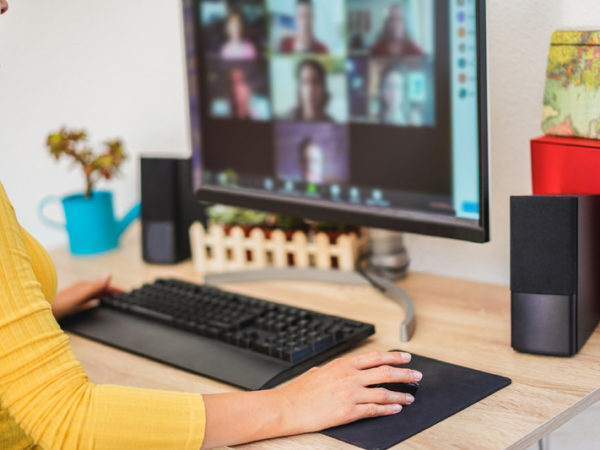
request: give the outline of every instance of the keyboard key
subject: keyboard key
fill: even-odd
[[[218,328],[209,326],[207,326],[206,329],[206,336],[213,338],[217,338],[221,332],[222,330]]]
[[[316,352],[324,351],[323,350],[332,346],[334,342],[333,338],[329,335],[324,335],[326,336],[320,336],[314,341],[313,346],[313,350]]]
[[[271,349],[271,344],[265,341],[261,340],[258,340],[253,343],[252,348],[261,353],[268,355],[270,355]]]
[[[214,328],[222,330],[228,330],[232,328],[233,328],[231,324],[217,319],[218,320],[211,320],[207,322],[207,325]]]
[[[312,354],[312,349],[310,346],[304,345],[306,346],[297,346],[291,349],[290,354],[289,353],[290,359],[287,359],[288,361],[295,362],[300,360]]]

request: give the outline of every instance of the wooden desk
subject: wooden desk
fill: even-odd
[[[402,443],[402,448],[475,448],[480,449],[527,448],[600,399],[600,331],[596,331],[578,356],[568,359],[517,354],[510,347],[510,297],[508,288],[414,273],[402,284],[414,298],[418,323],[415,336],[409,344],[401,344],[399,337],[399,327],[403,314],[396,305],[370,287],[343,287],[318,283],[278,282],[230,285],[228,289],[280,302],[374,323],[378,333],[353,353],[373,349],[387,350],[400,347],[407,351],[510,377],[514,384],[458,414]],[[93,382],[172,390],[211,393],[235,390],[231,386],[185,372],[75,336],[70,336],[73,348]],[[126,288],[132,288],[159,277],[173,277],[202,283],[202,277],[194,272],[189,262],[172,267],[149,266],[142,262],[139,241],[139,229],[135,227],[125,236],[121,250],[92,259],[73,259],[65,249],[52,252],[59,276],[59,285],[63,286],[80,279],[93,279],[107,272],[113,273],[115,283]],[[319,434],[311,434],[257,443],[241,447],[245,449],[343,449],[351,446]]]

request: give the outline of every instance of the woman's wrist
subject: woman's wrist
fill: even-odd
[[[207,424],[204,448],[211,448],[224,445],[233,445],[302,433],[305,431],[302,426],[302,419],[298,413],[297,408],[282,388],[253,392],[242,392],[204,395],[206,410]]]
[[[277,413],[276,427],[277,431],[277,436],[284,436],[300,434],[310,431],[304,422],[302,415],[294,398],[294,392],[289,392],[285,387],[281,387],[267,391],[271,397],[273,408]]]

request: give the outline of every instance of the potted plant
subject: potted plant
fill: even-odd
[[[278,229],[284,232],[288,240],[292,237],[293,233],[297,231],[302,231],[307,232],[309,228],[304,219],[288,216],[280,215],[259,211],[235,207],[220,205],[212,206],[208,211],[208,215],[209,219],[212,224],[222,226],[226,234],[229,234],[232,228],[239,227],[243,230],[247,238],[252,230],[258,228],[262,230],[269,239],[273,230]]]
[[[95,154],[88,142],[87,132],[81,130],[70,130],[63,128],[48,135],[46,145],[54,159],[70,158],[82,169],[85,180],[85,192],[71,195],[60,198],[52,196],[46,198],[41,202],[39,210],[43,221],[53,226],[66,229],[69,237],[70,252],[75,255],[92,255],[104,252],[118,247],[120,236],[125,230],[140,214],[140,204],[135,205],[122,220],[115,220],[112,191],[94,191],[95,184],[102,179],[110,180],[118,173],[122,163],[127,158],[121,140],[105,141],[103,150]],[[46,218],[44,211],[47,204],[60,201],[64,207],[65,225]]]
[[[312,267],[317,267],[317,258],[321,268],[325,257],[330,261],[329,267],[335,269],[353,267],[359,251],[363,244],[364,234],[360,228],[346,225],[324,222],[313,222],[291,216],[287,216],[228,206],[218,205],[208,208],[209,228],[205,228],[199,221],[193,225],[191,231],[192,251],[195,267],[202,272],[208,270],[226,271],[229,264],[237,270],[249,264],[254,268],[272,266],[276,259],[280,265],[283,258],[287,258],[287,266],[296,266],[296,256]],[[287,242],[273,238],[275,231],[282,232]],[[236,236],[231,232],[235,227],[243,230],[243,236]],[[299,232],[306,237],[296,242],[294,236]],[[326,245],[317,237],[321,234],[326,236]],[[233,239],[223,240],[223,233]],[[342,242],[339,238],[344,235],[349,237]],[[259,230],[263,233],[251,234],[255,229]],[[245,257],[241,256],[240,249],[245,252]]]
[[[259,228],[264,231],[266,236],[269,237],[272,231],[276,229],[282,230],[286,235],[289,241],[296,231],[302,231],[308,234],[326,233],[333,244],[339,236],[350,233],[354,233],[358,236],[362,235],[360,227],[330,222],[307,221],[301,218],[276,214],[241,208],[221,205],[217,205],[209,208],[208,213],[209,220],[213,224],[222,226],[226,234],[229,234],[232,228],[239,227],[243,229],[246,236],[248,237],[254,228]]]
[[[232,228],[239,227],[243,230],[246,238],[254,228],[260,228],[264,230],[268,229],[268,224],[271,215],[269,213],[246,209],[221,205],[218,205],[208,208],[208,217],[211,224],[222,226],[226,234],[230,234]]]

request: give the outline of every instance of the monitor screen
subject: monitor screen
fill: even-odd
[[[200,200],[269,210],[306,217],[479,241],[488,240],[487,143],[484,0],[185,0],[185,23],[194,164],[195,189]]]

